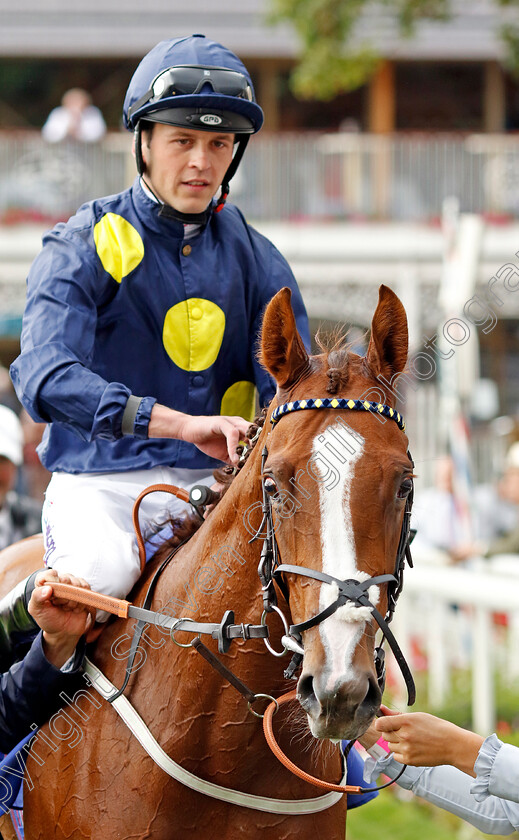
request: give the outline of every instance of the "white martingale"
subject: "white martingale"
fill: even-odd
[[[238,806],[270,813],[285,815],[299,815],[319,813],[331,807],[341,799],[344,794],[335,791],[316,797],[300,800],[285,800],[255,795],[227,788],[200,778],[185,769],[166,754],[125,695],[121,695],[112,701],[112,706],[155,763],[166,773],[177,781],[189,788],[212,798]],[[93,688],[107,700],[117,693],[117,689],[103,673],[85,656],[84,669]],[[344,773],[340,784],[344,785],[346,781],[347,769],[344,761]]]
[[[313,472],[320,474],[319,491],[321,522],[322,571],[341,580],[354,579],[360,582],[369,578],[368,574],[357,569],[353,528],[350,506],[350,492],[356,463],[364,452],[364,439],[358,434],[346,436],[344,425],[335,424],[330,426],[314,440],[312,450]],[[364,630],[364,623],[372,617],[369,607],[355,607],[351,602],[342,606],[330,617],[320,624],[320,632],[330,671],[328,682],[330,688],[343,679],[351,665],[355,648]],[[323,583],[321,587],[319,609],[323,610],[338,598],[338,585]],[[372,586],[367,593],[372,603],[376,605],[378,598],[378,587]]]

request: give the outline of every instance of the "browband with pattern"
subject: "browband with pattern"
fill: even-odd
[[[379,414],[387,418],[394,420],[402,431],[405,431],[405,422],[402,416],[399,412],[387,405],[365,400],[342,398],[314,398],[298,400],[280,405],[275,408],[271,417],[271,423],[273,427],[284,415],[294,411],[309,409],[345,409],[363,411]]]

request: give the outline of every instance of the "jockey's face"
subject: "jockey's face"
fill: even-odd
[[[145,165],[144,179],[161,201],[182,213],[200,213],[204,211],[217,191],[232,160],[234,141],[234,134],[219,133],[194,130],[156,123],[151,131],[144,131],[142,138],[142,154]]]

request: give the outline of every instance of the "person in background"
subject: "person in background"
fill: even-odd
[[[474,518],[476,523],[481,522],[482,527],[475,540],[465,545],[459,545],[452,553],[455,561],[465,561],[474,557],[493,558],[499,555],[519,555],[519,442],[515,442],[510,447],[506,455],[503,474],[497,485],[493,498],[475,493]],[[494,532],[483,526],[483,521],[489,518],[494,522]]]
[[[41,503],[27,496],[18,493],[15,489],[18,473],[23,461],[23,436],[21,424],[15,412],[6,406],[0,405],[0,550],[21,539],[39,533],[41,529]]]
[[[506,532],[486,542],[482,542],[475,547],[486,557],[493,557],[499,554],[519,554],[519,442],[515,442],[509,449],[506,456],[504,474],[498,486],[499,496],[503,504],[513,507],[515,515]]]
[[[413,552],[418,555],[445,563],[452,562],[453,554],[461,540],[460,513],[458,509],[454,489],[454,463],[451,455],[444,455],[437,458],[434,471],[434,485],[423,490],[417,490],[414,501],[412,523],[417,532],[413,542]]]
[[[53,109],[49,115],[42,129],[42,136],[48,143],[55,143],[67,140],[72,140],[89,143],[100,141],[106,132],[106,125],[100,110],[92,104],[91,95],[86,91],[79,88],[72,88],[63,95],[60,106]]]

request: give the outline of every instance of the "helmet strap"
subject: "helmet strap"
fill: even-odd
[[[220,196],[214,212],[220,212],[223,208],[230,191],[229,182],[236,172],[241,161],[250,138],[250,135],[240,135],[236,151],[230,165],[225,174],[222,182]]]
[[[202,213],[195,213],[191,214],[178,211],[173,207],[164,203],[159,201],[160,208],[158,214],[161,217],[178,221],[184,224],[192,224],[203,225],[208,222],[213,212],[213,206],[212,201]]]
[[[135,156],[138,174],[142,177],[143,173],[144,175],[145,167],[144,162],[142,154],[142,130],[141,123],[140,119],[135,127],[134,134],[134,142]]]

